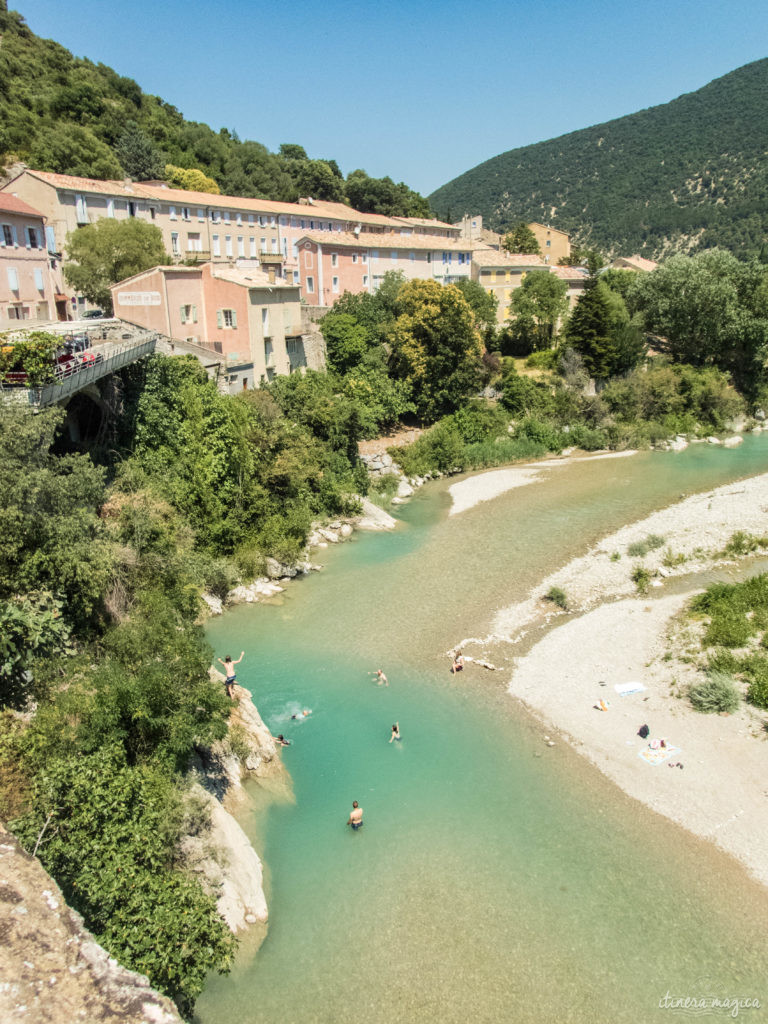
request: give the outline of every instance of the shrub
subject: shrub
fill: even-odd
[[[643,557],[651,551],[655,550],[663,546],[665,542],[665,538],[660,536],[651,534],[646,536],[643,540],[635,542],[629,545],[626,552],[633,557]]]
[[[548,451],[559,452],[568,442],[568,436],[564,434],[549,422],[529,415],[518,424],[514,437],[520,439],[525,438],[545,446]]]
[[[610,556],[610,562],[616,562],[621,559],[621,555],[619,551],[613,551]]]
[[[674,553],[671,548],[667,548],[662,558],[662,564],[668,568],[673,568],[684,564],[687,560],[687,556],[682,553]]]
[[[635,583],[638,594],[645,594],[649,588],[652,577],[651,573],[644,565],[637,565],[631,574],[631,580]]]
[[[752,656],[745,666],[745,674],[749,682],[747,693],[747,699],[751,704],[764,709],[768,709],[768,659],[762,656]]]
[[[759,538],[743,531],[736,531],[726,544],[723,552],[725,555],[742,556],[752,553],[761,548],[768,546],[768,538]]]
[[[732,676],[725,672],[715,670],[709,672],[705,680],[692,686],[689,691],[689,698],[693,707],[701,713],[732,712],[738,707],[740,699],[739,694]]]
[[[608,441],[607,435],[603,430],[592,428],[578,422],[570,428],[569,435],[570,444],[585,451],[595,451],[608,447]]]
[[[553,603],[563,610],[567,610],[567,595],[562,589],[552,586],[545,596],[545,599]]]
[[[545,370],[555,370],[559,361],[559,352],[555,349],[546,349],[531,353],[527,358],[525,365],[531,368]]]
[[[736,648],[744,646],[748,641],[753,631],[752,627],[744,612],[727,604],[723,603],[713,607],[711,614],[711,619],[703,638],[704,644],[708,646],[720,646],[728,648]]]
[[[724,649],[719,649],[708,658],[707,669],[708,673],[717,672],[733,675],[741,670],[741,661],[730,650]]]

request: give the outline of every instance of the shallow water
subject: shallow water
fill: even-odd
[[[399,512],[404,522],[394,533],[359,535],[350,543],[323,553],[327,571],[292,585],[276,604],[236,608],[208,628],[218,655],[245,647],[246,657],[238,671],[271,728],[293,740],[283,755],[294,781],[296,804],[275,806],[246,823],[268,868],[269,934],[256,958],[243,957],[229,978],[212,978],[197,1006],[199,1024],[270,1022],[412,1021],[625,1022],[667,1020],[674,1011],[658,1008],[665,996],[752,998],[768,1003],[764,966],[768,896],[734,861],[627,798],[564,744],[546,748],[539,732],[504,693],[505,675],[474,671],[451,677],[444,652],[458,637],[486,632],[496,608],[522,598],[544,575],[622,525],[680,497],[768,469],[768,438],[753,437],[735,452],[699,445],[680,453],[656,453],[560,466],[540,480],[449,519],[446,483],[426,488]],[[344,824],[354,798],[365,808],[365,826],[354,835]],[[369,673],[383,666],[391,686],[377,687]],[[400,722],[403,743],[387,743],[393,721]],[[289,715],[303,706],[313,710],[309,719],[295,723]],[[762,1009],[739,1014],[759,1021]]]

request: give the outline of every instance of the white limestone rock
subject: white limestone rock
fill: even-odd
[[[415,492],[414,488],[408,482],[406,479],[402,478],[399,482],[398,486],[397,495],[398,498],[403,499],[411,497]]]
[[[201,595],[202,599],[207,606],[212,615],[221,615],[223,612],[223,605],[221,599],[214,595],[204,593]]]
[[[393,529],[396,525],[396,520],[388,513],[374,504],[369,499],[360,497],[362,513],[356,520],[356,526],[360,529],[376,530]]]
[[[733,448],[739,446],[743,441],[743,437],[739,435],[734,435],[723,440],[724,447],[729,448]]]

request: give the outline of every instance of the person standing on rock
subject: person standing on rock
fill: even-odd
[[[353,831],[356,831],[363,826],[363,809],[359,807],[358,801],[354,800],[347,824],[350,825]]]
[[[225,672],[225,679],[224,683],[226,691],[231,700],[235,700],[233,689],[236,679],[236,675],[234,667],[241,662],[244,656],[244,651],[242,651],[240,657],[237,661],[233,661],[230,655],[227,655],[224,660],[218,659],[219,663],[223,665]]]

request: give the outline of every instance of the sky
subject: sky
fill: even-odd
[[[228,0],[8,0],[37,35],[58,41],[76,54],[108,65],[178,108],[187,119],[235,130],[240,138],[257,140],[274,152],[284,142],[301,144],[312,158],[335,158],[345,174],[359,167],[376,177],[388,175],[426,195],[465,171],[502,152],[665,103],[743,65],[768,55],[768,4],[763,0],[579,0],[391,0],[387,3]]]

